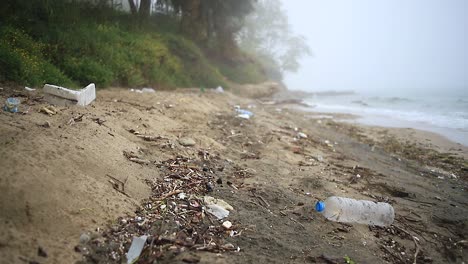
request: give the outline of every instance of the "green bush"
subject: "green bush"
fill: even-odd
[[[0,81],[12,81],[26,85],[37,86],[48,83],[72,87],[79,87],[94,82],[99,87],[106,87],[111,85],[136,87],[149,86],[172,87],[215,87],[219,85],[227,87],[226,78],[242,83],[263,81],[264,77],[258,63],[250,61],[240,65],[221,63],[209,60],[203,51],[192,41],[178,33],[178,18],[173,16],[155,16],[146,25],[136,25],[134,17],[108,8],[94,7],[88,3],[66,2],[58,0],[43,1],[38,0],[10,2],[7,9],[0,8],[0,48]],[[14,15],[6,16],[8,8],[18,10]]]
[[[73,79],[78,82],[82,85],[86,85],[92,82],[104,87],[110,85],[114,79],[114,73],[104,65],[96,61],[89,57],[81,57],[83,58],[72,57],[64,61],[64,71]]]
[[[9,27],[0,29],[0,80],[5,81],[12,81],[31,86],[36,86],[41,85],[50,80],[55,81],[61,85],[69,85],[74,83],[58,69],[48,62],[43,56],[42,52],[44,45],[40,42],[36,41],[20,30]]]

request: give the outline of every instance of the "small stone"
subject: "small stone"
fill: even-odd
[[[299,138],[304,138],[302,139],[308,138],[307,134],[300,132],[298,133],[297,134],[298,139]]]
[[[80,236],[80,242],[81,244],[85,244],[89,242],[91,239],[91,238],[88,234],[84,233]]]
[[[216,182],[218,183],[216,184],[222,184],[223,182],[221,178],[218,178]]]
[[[48,256],[46,252],[43,248],[39,246],[38,249],[38,256],[42,257],[47,258],[47,256]]]
[[[223,248],[227,250],[233,250],[237,248],[233,245],[234,244],[228,243],[224,245],[223,244]]]
[[[223,222],[222,226],[226,229],[230,229],[232,227],[232,223],[230,221],[227,221]]]
[[[179,140],[179,144],[186,147],[193,146],[196,144],[195,140],[194,140],[191,138],[182,138],[180,139]]]
[[[206,188],[207,192],[212,192],[214,188],[213,184],[211,182],[207,182],[206,184]]]

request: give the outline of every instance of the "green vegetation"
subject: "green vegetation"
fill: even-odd
[[[45,82],[58,83],[65,85],[72,85],[73,83],[65,74],[47,60],[44,55],[46,47],[44,44],[35,41],[28,35],[22,31],[11,27],[4,27],[0,29],[0,81],[12,81],[21,82],[27,85],[34,85]]]
[[[227,86],[228,81],[240,83],[257,83],[272,79],[281,80],[281,73],[283,65],[270,54],[260,51],[261,44],[248,43],[251,48],[244,51],[239,48],[238,41],[243,28],[249,26],[248,14],[260,6],[252,0],[142,0],[139,7],[135,5],[133,0],[122,0],[130,4],[130,12],[122,12],[112,4],[119,1],[98,0],[65,1],[59,0],[7,0],[0,8],[0,82],[11,81],[30,86],[39,86],[45,83],[50,83],[72,87],[80,87],[94,81],[99,87],[117,86],[139,87],[143,86],[164,87],[206,87]],[[257,31],[250,30],[249,36],[258,35]]]
[[[345,256],[344,259],[346,264],[356,264],[356,262],[352,260],[349,256]]]
[[[45,83],[50,83],[72,87],[79,87],[94,81],[99,87],[116,86],[131,86],[183,87],[198,86],[215,87],[219,85],[226,86],[225,78],[213,60],[208,59],[202,49],[185,35],[179,33],[177,17],[163,15],[149,18],[145,23],[129,14],[117,11],[105,5],[94,5],[84,2],[80,3],[54,0],[45,1],[37,0],[30,1],[10,1],[0,9],[0,81],[11,81],[30,86],[39,86]],[[251,83],[265,80],[264,75],[257,78],[250,78]]]

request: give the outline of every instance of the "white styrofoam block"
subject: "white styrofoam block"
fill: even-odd
[[[93,82],[86,87],[82,89],[77,91],[54,85],[45,84],[43,90],[45,94],[49,94],[58,97],[76,102],[76,105],[85,106],[91,103],[96,98],[95,85]]]

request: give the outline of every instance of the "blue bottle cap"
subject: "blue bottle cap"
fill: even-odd
[[[325,203],[322,201],[318,201],[315,206],[315,210],[318,212],[322,212],[325,208]]]

